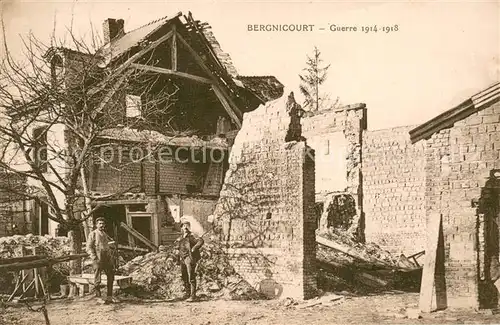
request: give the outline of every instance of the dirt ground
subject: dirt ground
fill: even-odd
[[[418,293],[389,293],[367,296],[337,296],[330,294],[322,298],[298,303],[290,300],[270,301],[203,301],[191,303],[187,302],[154,302],[122,299],[121,302],[111,305],[103,305],[94,298],[88,297],[50,301],[47,307],[51,325],[68,325],[72,324],[91,325],[137,324],[146,325],[165,324],[202,325],[215,324],[219,325],[232,324],[301,324],[365,324],[372,323],[403,324],[461,324],[465,323],[490,324],[500,324],[500,315],[490,311],[450,310],[424,314],[418,319],[408,317],[408,310],[416,309],[418,301]],[[44,325],[45,321],[41,312],[29,311],[25,305],[10,305],[0,310],[0,324],[25,325]]]

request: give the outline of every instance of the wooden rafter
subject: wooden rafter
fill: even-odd
[[[195,81],[206,84],[213,84],[213,81],[209,79],[202,77],[182,72],[172,70],[164,68],[147,65],[133,63],[131,66],[132,68],[163,74],[175,76]]]
[[[241,127],[241,119],[243,115],[236,104],[232,100],[225,90],[220,86],[220,81],[212,72],[207,66],[203,60],[198,54],[187,42],[179,33],[175,33],[177,38],[190,53],[193,58],[197,63],[210,77],[214,83],[213,87],[216,94],[219,93],[218,97],[220,101],[221,96],[227,101],[227,105],[221,102],[228,113],[239,128]]]
[[[177,61],[178,56],[177,51],[176,32],[176,26],[177,25],[173,24],[172,28],[173,36],[172,34],[171,45],[171,67],[173,71],[177,71],[178,68]]]
[[[237,121],[238,128],[241,128],[241,123],[240,123],[238,118],[234,113],[232,110],[231,105],[228,101],[227,99],[222,92],[220,87],[216,85],[212,85],[212,88],[215,94],[223,106],[224,108],[229,114],[233,120]]]
[[[104,97],[97,109],[97,112],[101,112],[105,106],[113,96],[120,87],[121,85],[125,80],[132,72],[133,71],[129,70],[118,79],[118,80],[108,92]]]

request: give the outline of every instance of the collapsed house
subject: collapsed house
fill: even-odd
[[[88,168],[87,180],[96,216],[103,216],[108,219],[111,232],[123,223],[143,236],[155,246],[171,242],[176,234],[174,226],[182,217],[192,222],[194,231],[200,232],[209,225],[206,217],[212,213],[227,167],[228,150],[241,123],[243,114],[254,109],[264,102],[280,97],[283,92],[283,85],[273,76],[240,76],[206,24],[194,20],[190,13],[186,16],[180,13],[175,16],[162,18],[131,31],[125,32],[123,20],[107,19],[103,25],[106,44],[96,55],[102,60],[103,70],[120,71],[124,76],[118,85],[108,93],[109,103],[100,117],[105,124],[105,118],[112,117],[114,125],[99,134],[101,159]],[[158,80],[158,84],[172,84],[175,89],[175,100],[169,108],[169,115],[143,116],[144,98],[159,90],[151,87],[150,93],[135,94],[122,91],[129,70],[140,71]],[[50,49],[46,56],[54,71],[65,70],[67,66],[78,65],[84,55],[69,49]],[[44,232],[54,235],[56,224],[47,217],[51,210],[40,199],[36,217],[45,225]],[[150,128],[141,120],[155,118],[160,126],[175,126],[177,133],[168,135],[160,128]],[[120,228],[117,232],[120,243],[144,246],[143,242],[133,243],[137,239]],[[55,142],[64,138],[64,125],[44,138],[44,142]],[[144,149],[147,153],[151,146],[155,147],[153,159],[134,159],[134,154]]]

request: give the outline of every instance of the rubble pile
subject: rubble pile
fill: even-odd
[[[344,290],[357,293],[393,289],[414,291],[418,289],[420,283],[422,270],[419,266],[413,263],[403,255],[395,256],[389,252],[382,249],[378,245],[371,243],[366,244],[357,242],[352,236],[340,230],[331,227],[317,234],[317,240],[318,244],[316,257],[318,266],[318,281],[321,288],[328,291],[335,291]]]
[[[24,236],[18,235],[7,237],[0,237],[0,258],[10,258],[19,256],[21,247],[33,247],[37,250],[37,255],[46,255],[52,257],[57,257],[70,254],[69,238],[65,237],[52,237],[47,235],[43,236],[28,234]]]
[[[184,288],[181,276],[181,269],[178,259],[178,252],[176,248],[172,247],[134,258],[119,269],[122,274],[132,276],[135,292],[126,292],[139,295],[145,298],[176,299],[184,295]],[[197,268],[197,279],[198,295],[213,298],[232,300],[244,300],[263,299],[263,297],[230,266],[228,257],[221,246],[215,242],[206,242],[201,249],[201,259]]]
[[[376,244],[372,243],[362,243],[358,242],[350,235],[337,229],[329,228],[329,229],[318,234],[319,236],[342,245],[349,248],[349,252],[352,252],[352,257],[339,251],[335,252],[323,245],[319,245],[318,250],[319,257],[325,254],[329,255],[333,255],[335,259],[339,259],[345,262],[358,263],[363,262],[373,264],[377,264],[399,268],[411,268],[416,266],[407,264],[407,260],[400,256],[396,256],[385,250]]]

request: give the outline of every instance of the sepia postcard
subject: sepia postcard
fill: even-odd
[[[231,324],[421,324],[500,323],[500,3],[496,1],[140,1],[0,0],[0,325]]]

